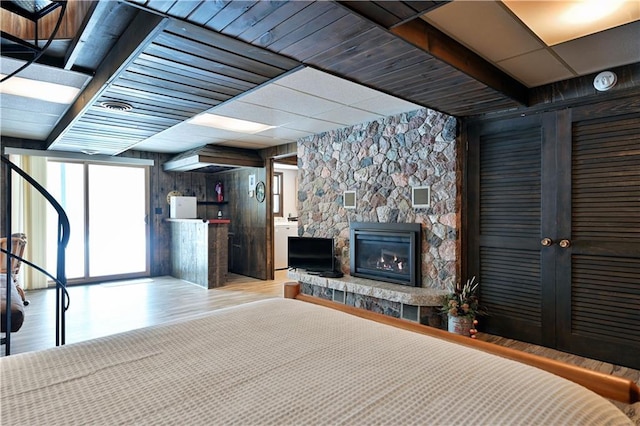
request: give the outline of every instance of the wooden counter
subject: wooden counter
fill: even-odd
[[[222,286],[226,282],[228,269],[228,241],[229,219],[213,219],[209,220],[195,219],[167,219],[171,227],[171,256],[172,276],[194,283],[209,289]]]

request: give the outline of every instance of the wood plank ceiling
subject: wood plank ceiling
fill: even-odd
[[[298,62],[252,46],[240,41],[182,22],[141,13],[132,22],[129,28],[132,33],[122,37],[131,53],[123,59],[113,59],[114,68],[120,68],[115,77],[105,76],[105,88],[96,88],[95,95],[91,101],[78,106],[83,112],[76,116],[72,110],[67,122],[60,125],[60,137],[55,144],[55,149],[70,150],[87,145],[85,139],[90,138],[92,148],[104,153],[117,154],[143,140],[270,80],[298,66]],[[120,111],[117,104],[124,104],[131,107],[131,111]],[[115,105],[115,109],[107,108],[104,104]]]
[[[390,31],[442,4],[447,1],[412,1],[378,2],[360,1],[340,2],[318,1],[270,2],[230,2],[224,8],[225,2],[194,1],[186,8],[177,1],[162,2],[135,0],[139,4],[167,15],[203,25],[207,28],[242,40],[361,84],[455,116],[475,115],[521,106],[526,101],[523,87],[514,82],[520,92],[512,97],[497,89],[479,81]],[[454,46],[465,55],[463,59],[467,61],[472,54],[460,45],[449,40],[449,44],[443,48]],[[494,68],[494,74],[504,81],[512,82],[512,78]],[[420,21],[421,30],[435,33],[435,29]],[[446,36],[439,33],[441,44]],[[474,58],[488,67],[486,61]]]
[[[283,1],[191,1],[127,0],[123,4],[140,10],[98,70],[91,85],[72,107],[48,139],[50,148],[75,150],[88,143],[106,153],[116,154],[161,131],[271,80],[303,64],[415,103],[459,117],[518,108],[526,104],[526,90],[512,79],[438,32],[416,17],[445,2],[427,1],[383,2]],[[103,102],[123,102],[132,106],[133,110],[126,113],[102,107]],[[85,38],[97,37],[113,29],[96,24]],[[86,55],[77,59],[87,68]]]

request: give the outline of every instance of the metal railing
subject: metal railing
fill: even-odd
[[[62,207],[49,192],[30,176],[4,156],[0,156],[2,163],[2,169],[5,185],[5,227],[7,235],[11,235],[12,223],[11,219],[12,187],[12,172],[16,172],[32,186],[51,204],[58,214],[57,251],[57,269],[55,277],[44,269],[10,252],[12,244],[7,244],[7,250],[0,249],[6,255],[6,296],[5,323],[6,327],[5,340],[5,355],[10,355],[11,347],[11,287],[12,283],[11,270],[11,259],[17,259],[50,277],[56,284],[56,346],[65,345],[65,313],[69,306],[69,297],[66,287],[66,273],[65,268],[66,260],[65,255],[70,233],[70,224],[66,213]]]

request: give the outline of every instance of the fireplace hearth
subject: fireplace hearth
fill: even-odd
[[[358,277],[367,278],[410,286],[421,287],[420,253],[421,245],[421,224],[355,222],[350,225],[350,275]]]

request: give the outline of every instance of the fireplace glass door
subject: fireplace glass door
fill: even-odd
[[[413,286],[420,286],[420,274],[416,267],[419,261],[420,239],[420,224],[415,224],[351,223],[351,275],[366,278]]]
[[[371,275],[375,277],[386,278],[404,282],[410,279],[411,262],[410,257],[410,238],[401,236],[383,236],[372,234],[360,235],[356,242],[357,246],[356,250],[358,254],[356,261],[356,267],[359,273]]]

